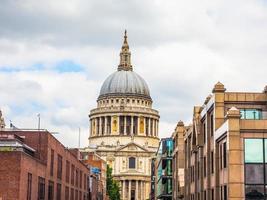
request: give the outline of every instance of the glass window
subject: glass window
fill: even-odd
[[[262,185],[246,185],[245,190],[246,196],[246,200],[253,200],[257,199],[262,200],[264,199],[264,186]]]
[[[246,174],[245,180],[246,184],[263,184],[264,182],[264,173],[263,164],[246,164],[245,167],[245,176]]]
[[[130,157],[129,160],[129,167],[130,169],[134,169],[135,167],[135,161],[136,161],[134,157]]]
[[[265,163],[267,163],[267,139],[264,139],[264,143],[265,155]]]
[[[241,119],[262,119],[262,111],[257,109],[240,109]]]
[[[245,139],[245,162],[248,163],[263,163],[263,140],[261,139]]]

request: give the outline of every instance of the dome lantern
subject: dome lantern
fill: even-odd
[[[118,71],[132,71],[133,69],[131,63],[131,52],[129,51],[129,47],[127,39],[127,32],[125,29],[124,40],[121,50],[120,55],[120,64],[118,66]]]

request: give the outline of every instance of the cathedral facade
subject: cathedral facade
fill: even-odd
[[[89,145],[100,157],[104,159],[113,170],[113,175],[115,179],[119,181],[121,192],[121,200],[144,200],[149,198],[151,169],[151,157],[154,156],[159,144],[158,132],[159,116],[158,111],[152,108],[152,99],[150,95],[149,89],[144,79],[133,71],[133,67],[131,64],[131,54],[129,50],[129,46],[127,40],[127,35],[125,31],[124,39],[120,54],[120,62],[118,66],[117,71],[110,75],[104,82],[101,88],[100,94],[97,100],[97,108],[93,109],[89,114],[90,122],[90,128]]]

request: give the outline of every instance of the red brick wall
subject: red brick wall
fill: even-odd
[[[15,200],[19,199],[19,192],[20,178],[20,167],[21,153],[19,152],[0,152],[0,198],[1,196],[3,200]]]
[[[57,191],[57,183],[61,184],[61,199],[65,200],[65,187],[68,186],[70,191],[73,189],[78,191],[78,195],[82,194],[82,200],[85,193],[87,195],[88,190],[87,181],[86,182],[86,190],[84,187],[84,175],[89,176],[89,171],[84,164],[80,161],[56,139],[52,135],[47,132],[34,132],[16,131],[16,135],[25,136],[24,142],[29,146],[37,150],[36,156],[32,157],[22,152],[0,152],[0,191],[0,195],[5,195],[9,198],[2,200],[14,200],[12,199],[26,200],[27,194],[27,189],[28,173],[32,173],[32,198],[33,200],[37,199],[38,189],[38,176],[45,178],[45,198],[48,200],[48,185],[49,181],[54,181],[54,199],[56,199]],[[66,182],[66,163],[67,159],[70,163],[70,167],[73,163],[75,167],[75,171],[78,170],[78,178],[80,179],[80,173],[82,173],[81,186],[78,179],[78,186],[75,185],[76,177],[75,178],[74,185]],[[58,159],[59,154],[62,158],[62,178],[58,179],[57,175]],[[54,163],[53,176],[50,176],[51,154],[51,149],[54,149]],[[70,181],[71,179],[71,170],[70,172]],[[81,199],[79,195],[77,199]],[[14,132],[10,132],[11,135]],[[40,160],[38,159],[40,154]]]

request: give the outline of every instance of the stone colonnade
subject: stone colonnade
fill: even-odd
[[[139,200],[146,200],[146,195],[147,197],[146,190],[146,183],[148,182],[137,180],[124,180],[120,181],[121,185],[121,200],[132,200],[130,199]]]
[[[116,118],[116,123],[118,127],[118,131],[114,131],[118,133],[116,134],[123,135],[136,135],[153,136],[157,137],[158,135],[158,127],[159,121],[157,118],[147,117],[143,117],[131,115],[118,115],[120,116],[115,116]],[[90,132],[91,136],[98,136],[111,135],[113,131],[112,128],[114,121],[115,120],[112,120],[114,116],[98,116],[100,117],[95,117],[91,118],[90,123]]]

